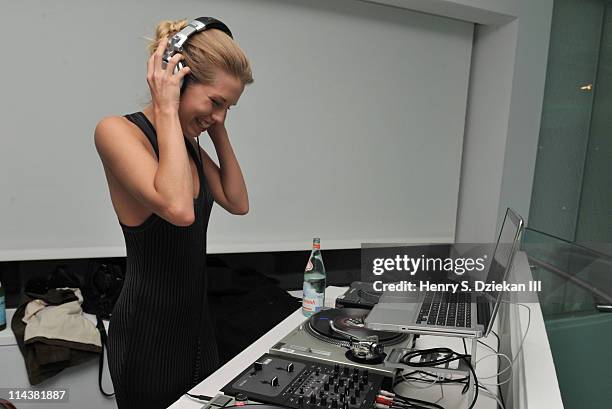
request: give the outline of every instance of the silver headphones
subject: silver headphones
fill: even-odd
[[[231,38],[234,38],[229,28],[222,22],[212,17],[200,17],[193,20],[185,27],[170,38],[162,58],[162,67],[165,68],[171,57],[178,53],[182,53],[184,45],[191,36],[199,32],[209,29],[218,29],[224,32]],[[174,74],[177,73],[187,65],[183,61],[179,61],[174,70]],[[184,84],[180,84],[182,89]]]

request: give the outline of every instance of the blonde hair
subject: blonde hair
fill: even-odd
[[[208,29],[191,36],[184,46],[182,54],[186,64],[192,72],[185,78],[197,83],[210,84],[214,82],[216,69],[220,69],[241,81],[243,85],[252,83],[253,79],[250,64],[244,52],[233,39],[223,32],[216,29]],[[174,21],[168,20],[162,21],[157,25],[155,40],[151,41],[148,47],[150,56],[157,48],[162,37],[166,36],[169,38],[188,25],[188,19]]]

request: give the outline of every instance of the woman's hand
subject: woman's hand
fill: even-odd
[[[184,58],[180,53],[175,54],[169,61],[165,69],[162,67],[162,58],[167,45],[167,36],[164,36],[160,41],[156,51],[150,56],[147,66],[147,80],[151,93],[153,106],[157,110],[170,111],[177,112],[180,99],[180,87],[181,81],[190,71],[190,67],[185,67],[176,74],[173,73],[178,62]]]
[[[216,122],[211,125],[207,130],[208,134],[214,144],[217,142],[219,138],[228,137],[227,131],[225,127],[224,121],[220,122]]]

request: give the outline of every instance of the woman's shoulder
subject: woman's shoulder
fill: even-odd
[[[117,145],[133,144],[136,142],[148,149],[146,137],[139,127],[122,115],[110,115],[102,118],[96,125],[94,133],[94,138],[96,146],[108,144]]]
[[[127,117],[123,115],[109,115],[101,118],[97,124],[95,129],[95,133],[105,133],[110,131],[125,130],[123,131],[133,130],[133,123],[127,119]]]

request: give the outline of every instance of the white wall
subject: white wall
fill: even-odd
[[[474,243],[492,241],[495,235],[503,173],[503,167],[508,127],[508,118],[511,96],[515,42],[518,24],[516,20],[503,26],[477,26],[472,58],[472,66],[462,162],[456,237],[457,242]]]
[[[304,249],[314,236],[321,236],[326,248],[358,248],[363,241],[448,242],[454,238],[473,23],[351,0],[324,1],[285,0],[197,1],[135,3],[114,1],[35,1],[10,3],[3,12],[10,17],[0,28],[4,39],[21,32],[20,45],[11,54],[20,64],[19,76],[28,82],[8,81],[3,89],[10,97],[0,102],[0,117],[4,130],[0,159],[3,169],[0,179],[5,200],[0,203],[0,260],[117,256],[126,254],[122,234],[110,202],[102,168],[93,145],[93,130],[100,117],[138,111],[148,96],[145,78],[146,42],[138,37],[150,35],[160,19],[200,15],[205,4],[205,13],[224,17],[254,65],[255,84],[248,86],[237,107],[228,116],[227,125],[250,192],[250,214],[244,217],[232,216],[215,206],[209,229],[208,252],[270,251]],[[25,20],[31,28],[20,32]]]
[[[456,240],[460,242],[494,241],[506,208],[511,206],[528,221],[544,91],[553,0],[532,1],[520,0],[519,5],[519,18],[504,25],[478,27],[474,48],[470,92],[474,93],[475,99],[470,99],[466,127],[460,201],[458,211]]]
[[[512,207],[527,220],[529,211],[541,117],[552,14],[553,0],[362,0],[389,6],[416,10],[482,24],[476,29],[463,153],[457,224],[455,240],[459,242],[484,242],[493,241],[507,207]]]
[[[516,18],[518,14],[518,0],[361,0],[369,2],[401,8],[416,10],[423,12],[486,25],[504,24]]]
[[[524,217],[528,215],[541,109],[553,0],[533,1],[523,0],[373,0],[336,2],[332,3],[265,0],[268,7],[300,7],[305,4],[324,4],[330,18],[345,18],[345,14],[367,20],[370,15],[397,15],[397,8],[407,8],[487,24],[476,31],[476,51],[472,63],[473,67],[463,149],[463,163],[458,198],[455,239],[462,242],[491,240],[506,206],[514,206]],[[23,183],[11,192],[3,180],[4,205],[24,213],[16,221],[11,213],[3,212],[2,226],[7,237],[18,237],[26,224],[41,222],[37,218],[47,214],[51,226],[43,234],[29,235],[37,240],[54,240],[54,233],[64,228],[61,218],[53,217],[56,207],[75,215],[109,197],[104,190],[76,201],[70,196],[75,189],[87,188],[85,185],[58,185],[54,180],[69,177],[76,172],[97,183],[101,182],[99,169],[85,166],[97,159],[93,150],[85,163],[79,155],[66,155],[57,151],[54,138],[62,135],[50,135],[45,131],[55,126],[65,130],[68,124],[63,117],[49,116],[50,109],[19,111],[20,107],[33,106],[33,100],[41,107],[52,108],[60,95],[82,101],[77,107],[69,109],[72,115],[87,118],[93,126],[100,114],[125,112],[146,99],[145,87],[135,100],[119,99],[121,90],[132,86],[132,75],[143,70],[134,61],[144,57],[144,42],[135,39],[134,34],[150,34],[151,21],[167,17],[169,12],[160,6],[141,10],[136,4],[124,6],[125,13],[116,14],[108,2],[97,14],[96,19],[74,18],[74,12],[83,7],[82,3],[52,2],[8,3],[2,13],[15,16],[11,21],[25,21],[33,10],[32,17],[47,20],[58,18],[57,30],[67,27],[70,33],[79,32],[85,37],[96,24],[109,28],[106,23],[112,20],[121,28],[138,27],[129,39],[122,39],[133,47],[142,47],[141,56],[135,59],[132,49],[111,44],[99,44],[86,50],[87,56],[117,79],[117,83],[104,89],[105,96],[121,101],[103,111],[90,109],[100,103],[91,72],[85,72],[82,66],[71,64],[72,60],[79,60],[78,36],[65,35],[57,38],[54,46],[39,47],[36,62],[25,63],[19,71],[35,93],[20,92],[2,100],[3,124],[17,123],[29,136],[8,132],[3,143],[3,160],[19,154],[22,161],[4,168],[6,181],[29,171],[41,178],[43,184],[31,197],[33,184]],[[41,62],[74,74],[78,85],[70,87],[66,81],[48,81],[37,64]],[[18,259],[64,257],[71,257],[72,250],[62,253],[22,252]],[[91,148],[91,139],[72,137],[74,152]],[[249,14],[237,11],[228,13],[240,26],[250,20]],[[103,256],[107,251],[85,244],[83,256]],[[201,9],[201,1],[188,1],[182,17]],[[63,165],[63,170],[48,180],[50,168],[45,161]],[[107,230],[103,239],[112,244],[118,233],[116,224],[115,231]],[[20,30],[6,23],[2,28],[5,38]],[[67,200],[45,204],[43,198],[57,194]],[[28,62],[31,54],[18,48],[16,58]],[[92,231],[91,219],[84,218],[78,228]],[[207,2],[209,11],[219,11],[216,2]],[[56,53],[58,43],[71,51],[67,53]],[[52,39],[60,31],[46,30],[45,36]],[[375,9],[364,9],[358,4],[376,3]],[[17,143],[28,151],[27,155],[17,151]],[[86,126],[79,134],[88,135],[92,128]],[[53,87],[51,92],[43,92],[47,86]],[[481,163],[490,165],[479,169]],[[484,162],[477,161],[484,156]]]
[[[541,0],[537,1],[521,0],[517,50],[512,90],[512,97],[509,116],[508,137],[506,148],[499,214],[503,215],[506,207],[512,207],[527,219],[529,214],[541,120],[552,16],[553,0]]]

